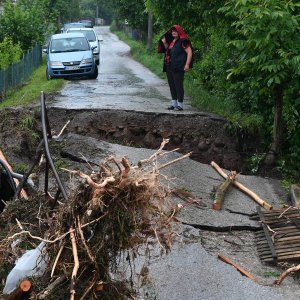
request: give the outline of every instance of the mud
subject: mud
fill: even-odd
[[[221,118],[210,114],[199,113],[192,116],[182,115],[173,115],[161,113],[109,110],[68,110],[56,108],[49,108],[48,113],[50,126],[54,133],[58,133],[69,119],[70,122],[64,133],[73,133],[96,138],[100,140],[136,147],[140,147],[152,149],[157,149],[164,138],[170,140],[165,150],[178,148],[178,152],[183,153],[192,152],[191,158],[201,163],[209,163],[213,160],[226,169],[233,169],[239,172],[245,171],[245,158],[247,154],[256,152],[257,138],[253,137],[242,137],[240,133],[230,131],[230,124]],[[28,160],[34,150],[34,140],[40,136],[39,119],[38,109],[25,110],[7,109],[0,112],[0,117],[2,121],[0,139],[3,148],[8,147],[7,155],[11,157],[13,162]]]

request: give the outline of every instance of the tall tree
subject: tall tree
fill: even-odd
[[[274,116],[272,140],[269,152],[266,157],[265,163],[273,166],[276,156],[279,152],[282,139],[283,124],[283,120],[282,116],[285,92],[287,88],[291,88],[291,83],[299,87],[300,63],[299,3],[293,1],[271,0],[259,1],[261,0],[229,0],[221,10],[228,16],[234,19],[233,26],[237,38],[229,43],[237,49],[238,57],[235,67],[230,70],[229,77],[237,75],[253,76],[269,94],[273,98],[274,106]]]

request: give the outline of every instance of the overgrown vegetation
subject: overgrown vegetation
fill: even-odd
[[[0,69],[4,69],[14,63],[18,62],[20,59],[22,55],[22,50],[19,42],[15,44],[13,42],[11,38],[7,37],[5,37],[1,43],[0,41],[0,54],[1,52],[0,59]]]

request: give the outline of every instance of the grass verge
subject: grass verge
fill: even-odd
[[[65,83],[64,79],[47,80],[45,75],[46,65],[46,61],[44,57],[43,59],[42,65],[35,70],[27,82],[17,89],[8,91],[4,101],[0,104],[0,108],[16,106],[29,104],[34,102],[38,100],[40,95],[41,91],[48,93],[60,90]]]

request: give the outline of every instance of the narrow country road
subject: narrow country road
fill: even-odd
[[[81,109],[115,109],[154,112],[169,112],[165,109],[169,104],[169,89],[166,81],[159,78],[148,69],[131,58],[129,46],[124,43],[115,35],[110,32],[109,27],[105,26],[103,27],[94,27],[99,38],[104,40],[101,43],[101,48],[99,74],[97,80],[78,79],[70,80],[61,92],[52,103],[47,103],[48,106],[64,108]],[[185,111],[179,113],[195,113],[196,110],[191,107],[186,100],[185,105]]]
[[[107,153],[119,156],[127,156],[130,162],[135,163],[155,153],[147,147],[165,136],[186,152],[192,151],[207,160],[222,159],[223,164],[236,161],[234,157],[239,140],[226,131],[225,120],[218,116],[197,111],[185,101],[184,112],[173,112],[166,109],[169,104],[169,89],[166,81],[159,78],[146,68],[131,58],[129,47],[110,32],[109,27],[95,27],[101,40],[101,49],[99,75],[96,80],[82,79],[68,80],[62,91],[46,104],[52,108],[52,117],[62,126],[68,119],[72,119],[60,147],[68,153],[78,156],[82,153],[89,161],[95,158],[95,153],[103,155]],[[170,179],[170,187],[181,188],[192,193],[197,199],[201,199],[205,205],[200,207],[174,196],[174,201],[185,207],[176,217],[180,224],[182,232],[180,243],[175,243],[170,254],[161,257],[155,247],[151,253],[151,261],[146,285],[141,288],[140,294],[146,296],[136,299],[181,300],[240,300],[244,299],[257,300],[294,300],[297,284],[290,275],[280,287],[273,287],[274,279],[264,274],[277,274],[283,270],[278,267],[262,264],[258,256],[255,243],[255,232],[260,229],[260,223],[248,217],[256,214],[257,204],[246,195],[233,188],[228,191],[222,210],[217,212],[212,207],[215,190],[223,181],[209,164],[202,164],[190,158],[169,166],[162,171],[163,176]],[[280,196],[273,181],[266,178],[239,174],[239,181],[273,205],[278,208]],[[217,258],[219,254],[224,255],[255,276],[259,283],[251,280]],[[142,256],[136,260],[134,269],[139,278],[144,261]],[[132,143],[130,147],[121,145],[115,141],[126,140],[131,141],[138,137],[141,139]],[[180,158],[180,153],[171,152],[168,160]],[[124,266],[123,274],[129,270]],[[105,136],[109,143],[102,141]]]

